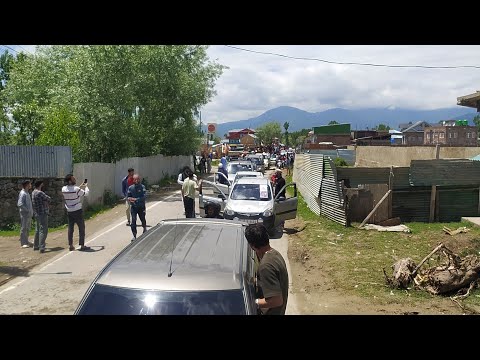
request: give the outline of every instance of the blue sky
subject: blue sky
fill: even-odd
[[[456,98],[480,90],[480,68],[444,69],[397,68],[328,64],[316,61],[298,60],[275,56],[251,53],[219,45],[211,45],[208,51],[209,57],[228,67],[217,81],[216,86],[217,95],[202,110],[202,121],[220,123],[246,119],[257,116],[272,108],[285,105],[292,106],[311,112],[316,112],[338,107],[349,109],[374,108],[396,108],[429,109],[456,107]],[[480,67],[480,46],[436,45],[367,45],[312,45],[237,45],[242,48],[256,51],[276,53],[289,56],[321,59],[336,62],[355,62],[398,65],[451,66],[472,65]],[[22,48],[34,53],[35,46],[29,45],[7,45],[21,52]]]

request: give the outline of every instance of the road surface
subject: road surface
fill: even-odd
[[[130,228],[125,226],[125,217],[124,212],[119,212],[118,219],[111,223],[105,224],[104,229],[92,234],[87,233],[86,244],[92,248],[94,252],[66,251],[49,261],[31,270],[29,277],[20,277],[0,287],[0,314],[36,314],[40,315],[53,314],[60,315],[73,314],[84,294],[95,277],[104,266],[130,242],[132,237]],[[149,226],[155,225],[162,219],[184,218],[184,211],[180,193],[176,191],[158,201],[147,203],[147,222]],[[271,245],[281,252],[288,264],[287,250],[288,246],[288,238],[284,233],[280,239],[271,239]],[[298,314],[294,295],[290,292],[288,301],[287,314]],[[198,213],[198,198],[196,204]],[[289,273],[290,279],[294,278]]]

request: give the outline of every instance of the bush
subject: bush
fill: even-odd
[[[103,196],[103,204],[107,206],[112,206],[116,205],[118,199],[116,195],[111,191],[109,190],[105,190]]]
[[[338,158],[335,158],[334,162],[335,166],[339,167],[343,167],[348,166],[347,162],[345,161],[346,160],[340,157],[336,157]]]
[[[147,190],[150,188],[150,185],[147,177],[145,177],[143,178],[141,183],[144,185]]]

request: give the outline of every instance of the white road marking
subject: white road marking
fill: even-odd
[[[124,223],[124,222],[123,218],[122,221],[88,241],[86,244],[90,243],[100,237],[120,226]],[[27,277],[13,285],[1,291],[0,290],[0,295],[15,288],[23,283],[29,279],[29,277]],[[40,272],[58,261],[71,254],[73,253],[69,250],[67,253],[46,265],[36,272]],[[174,194],[170,195],[163,200],[161,200],[149,206],[147,209],[148,210],[154,207],[168,199],[180,193],[180,191],[176,191]]]

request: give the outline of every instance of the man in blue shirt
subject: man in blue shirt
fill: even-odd
[[[132,241],[136,240],[137,230],[136,225],[137,213],[141,221],[143,229],[143,233],[147,232],[146,231],[146,217],[145,219],[146,212],[145,199],[146,191],[145,187],[141,182],[140,176],[136,173],[133,177],[134,184],[128,188],[127,198],[131,205],[131,229],[133,236]]]

